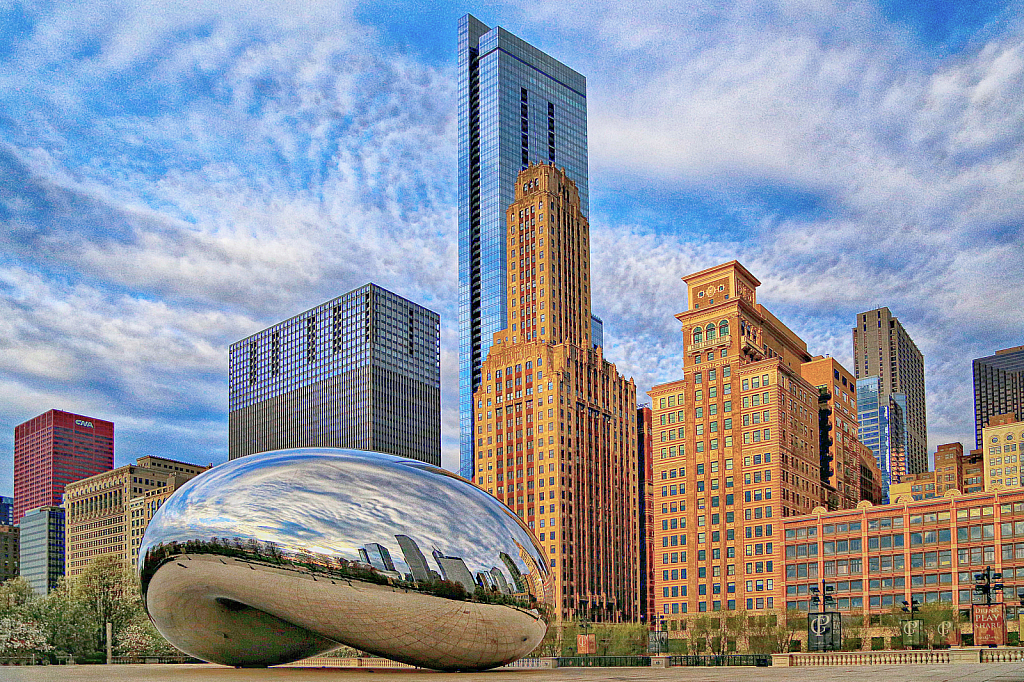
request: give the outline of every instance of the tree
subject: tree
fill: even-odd
[[[746,619],[747,648],[750,653],[763,654],[789,652],[790,644],[806,626],[806,613],[791,610],[781,615],[772,614],[752,616]]]
[[[741,640],[748,637],[749,627],[749,621],[746,610],[738,610],[734,614],[725,616],[723,619],[721,653],[733,653]],[[734,648],[730,649],[729,642],[733,642]]]
[[[881,614],[879,618],[879,624],[883,631],[889,633],[892,648],[904,648],[902,641],[902,623],[906,616],[901,607],[895,604],[889,612]]]
[[[0,615],[7,615],[15,613],[20,613],[26,610],[30,610],[32,606],[37,600],[37,596],[27,581],[22,577],[15,577],[0,584]]]
[[[628,623],[610,623],[606,624],[595,625],[594,630],[598,647],[598,653],[602,655],[635,655],[646,653],[648,628],[644,625]]]
[[[948,638],[939,632],[939,628],[942,623],[947,621],[953,623],[954,631],[959,631],[961,619],[960,611],[954,608],[950,602],[932,602],[920,606],[916,615],[922,622],[928,643],[934,648],[936,645],[945,646]]]
[[[57,649],[81,658],[100,655],[105,649],[105,624],[110,621],[116,641],[121,631],[132,623],[146,618],[137,581],[125,562],[117,556],[100,556],[90,562],[80,575],[64,579],[40,604],[40,619],[47,631],[49,642]]]
[[[178,650],[167,643],[146,616],[134,620],[117,632],[114,637],[114,650],[117,656],[134,657],[169,655],[179,654]]]
[[[715,640],[720,636],[720,625],[717,618],[712,618],[706,615],[701,615],[688,621],[688,627],[690,634],[690,639],[694,644],[695,653],[715,653]]]
[[[747,633],[747,649],[750,653],[761,654],[776,653],[780,651],[779,644],[780,637],[776,633],[778,626],[778,616],[773,615],[764,615],[750,616],[748,620]]]
[[[0,656],[9,657],[19,657],[34,654],[40,654],[50,651],[53,647],[47,643],[46,632],[37,622],[23,620],[15,615],[8,615],[0,618]]]
[[[863,646],[864,620],[864,615],[859,612],[848,613],[842,615],[842,650],[860,650]]]
[[[87,606],[75,599],[69,580],[64,577],[57,586],[40,604],[41,621],[47,632],[47,640],[59,651],[73,655],[77,660],[94,655],[99,651],[98,632],[94,615]]]
[[[81,574],[71,582],[73,593],[77,601],[90,606],[94,605],[94,616],[102,628],[106,622],[112,622],[115,631],[125,626],[142,610],[140,590],[127,564],[119,557],[108,555],[96,558],[87,565]]]

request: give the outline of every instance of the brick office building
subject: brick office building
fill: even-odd
[[[40,507],[61,505],[65,485],[112,469],[114,461],[114,423],[58,410],[51,410],[15,427],[14,466],[14,512],[13,523],[17,524],[26,511]]]

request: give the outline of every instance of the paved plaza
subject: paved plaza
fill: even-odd
[[[520,682],[574,681],[703,682],[763,682],[767,679],[780,682],[808,682],[815,680],[840,682],[1024,682],[1024,663],[1000,664],[974,664],[781,668],[755,668],[751,667],[654,669],[650,668],[566,668],[551,670],[502,670],[472,673],[445,673],[417,670],[369,670],[330,668],[296,668],[238,669],[207,665],[155,665],[0,667],[0,682],[257,682],[265,680],[279,682],[498,682],[506,680]]]

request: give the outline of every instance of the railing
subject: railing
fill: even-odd
[[[710,347],[721,345],[727,345],[731,343],[731,336],[727,334],[724,336],[718,336],[715,338],[708,340],[706,339],[695,343],[691,343],[688,349],[691,352],[701,350]]]
[[[984,648],[980,650],[981,662],[1004,663],[1017,662],[1024,661],[1024,649],[1018,648]]]
[[[205,663],[200,659],[184,655],[163,655],[161,656],[115,656],[110,659],[113,664],[188,664]]]
[[[788,656],[789,666],[843,666],[876,665],[942,664],[951,662],[951,655],[950,650],[907,650],[903,651],[870,651],[811,653],[791,653],[776,656]]]
[[[525,668],[546,668],[551,667],[539,658],[523,658],[500,667],[508,669]]]
[[[648,667],[652,664],[649,656],[598,656],[557,657],[557,667]]]
[[[674,655],[669,657],[669,665],[673,667],[678,666],[751,666],[764,667],[771,666],[772,662],[770,653],[762,655]]]
[[[0,666],[19,666],[42,665],[49,664],[49,660],[44,656],[12,656],[8,657],[0,657]]]

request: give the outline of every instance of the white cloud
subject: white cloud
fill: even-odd
[[[0,128],[16,188],[0,186],[0,215],[9,217],[0,270],[0,378],[20,397],[5,408],[9,425],[60,403],[117,416],[136,443],[223,451],[227,343],[370,280],[442,313],[443,462],[456,469],[458,458],[455,84],[451,67],[429,68],[406,54],[380,50],[379,36],[356,21],[350,3],[172,3],[161,1],[137,7],[110,1],[39,10],[35,31],[14,45],[0,73],[5,113]],[[872,3],[792,2],[685,3],[514,5],[500,22],[588,75],[595,309],[606,320],[606,357],[637,379],[639,392],[679,372],[677,314],[686,306],[681,276],[736,257],[764,281],[759,299],[807,339],[811,351],[848,359],[852,314],[886,304],[904,321],[926,356],[933,441],[971,434],[969,360],[1017,340],[1024,269],[1019,258],[1024,207],[1024,59],[1019,21],[1009,20],[949,59],[928,55],[901,26],[887,23]],[[685,211],[697,199],[722,213]]]

